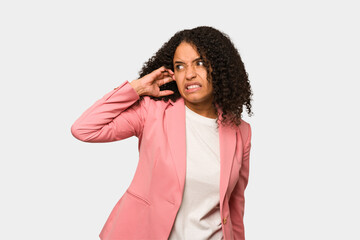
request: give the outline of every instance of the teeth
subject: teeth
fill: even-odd
[[[191,85],[186,88],[189,89],[200,87],[200,85]]]

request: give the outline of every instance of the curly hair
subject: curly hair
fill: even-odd
[[[173,59],[176,49],[180,43],[185,42],[193,45],[199,53],[200,57],[204,60],[207,71],[208,81],[212,81],[214,98],[212,103],[215,109],[220,106],[222,113],[222,124],[234,124],[238,127],[241,123],[243,105],[245,105],[249,116],[253,114],[251,110],[252,92],[247,73],[238,51],[230,39],[227,35],[212,27],[205,26],[201,26],[191,29],[187,29],[177,32],[168,42],[164,43],[160,49],[144,64],[139,74],[142,77],[163,66],[174,71]],[[161,100],[166,102],[170,99],[174,102],[181,97],[175,81],[162,85],[160,90],[171,89],[175,94],[161,97],[150,97],[155,100]]]

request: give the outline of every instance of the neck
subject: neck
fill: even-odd
[[[212,118],[215,119],[217,118],[217,114],[215,108],[211,105],[213,104],[202,105],[198,105],[190,103],[186,101],[185,100],[185,105],[190,109],[198,114],[208,118]]]

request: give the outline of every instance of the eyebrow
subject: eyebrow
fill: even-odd
[[[191,62],[195,62],[201,60],[204,60],[200,57],[195,59]],[[181,61],[175,61],[174,63],[176,64],[177,63],[185,63]]]

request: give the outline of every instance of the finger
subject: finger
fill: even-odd
[[[171,70],[166,68],[163,66],[153,71],[151,74],[154,79],[161,79],[167,77],[172,77],[174,74]]]
[[[168,71],[164,66],[161,67],[155,70],[151,73],[154,78],[157,79],[163,78],[167,76],[170,76],[171,75]]]
[[[158,71],[162,72],[167,69],[164,67],[166,66],[161,66],[161,67],[157,69]]]
[[[167,77],[158,81],[158,85],[159,87],[163,85],[172,81],[173,81],[175,80],[171,77]]]
[[[174,75],[174,72],[170,69],[167,70],[172,74],[170,75]]]
[[[151,74],[152,74],[156,77],[157,77],[161,76],[166,69],[164,66],[159,67],[161,68],[155,69],[154,72],[153,70]]]
[[[159,92],[159,97],[164,96],[170,95],[175,93],[174,92],[170,90],[164,90]]]
[[[174,73],[171,69],[165,68],[164,67],[163,73],[166,73],[170,75],[173,75]]]
[[[167,71],[162,73],[164,74],[160,77],[158,78],[163,78],[168,77],[173,78],[171,79],[175,80],[175,76],[173,72],[170,70]]]
[[[158,79],[168,78],[166,77],[171,78],[174,80],[175,80],[175,75],[168,72],[164,72],[163,75],[158,77]]]
[[[171,73],[167,72],[163,72],[162,75],[163,78],[167,77],[171,77],[173,75]]]

